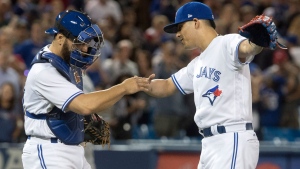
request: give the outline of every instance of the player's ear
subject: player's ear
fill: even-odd
[[[196,18],[193,19],[194,25],[196,29],[200,27],[200,20],[199,20]]]
[[[63,44],[64,40],[65,40],[65,36],[60,33],[58,33],[56,37],[56,41],[57,40],[59,44]]]
[[[57,36],[54,37],[55,40],[58,40],[62,38],[62,34],[59,33],[55,35]]]

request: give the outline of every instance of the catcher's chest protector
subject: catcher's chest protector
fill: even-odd
[[[84,117],[78,114],[71,111],[64,113],[60,108],[54,107],[46,116],[47,123],[53,134],[65,144],[70,145],[78,145],[84,141],[84,125],[83,121]],[[57,69],[59,73],[63,76],[69,81],[76,85],[79,89],[83,90],[82,73],[81,68],[75,68],[71,67],[60,57],[52,53],[43,51],[36,56],[32,63],[32,65],[36,63],[45,63],[49,62]]]

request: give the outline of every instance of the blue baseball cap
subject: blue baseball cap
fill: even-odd
[[[205,4],[198,2],[191,2],[187,3],[182,6],[177,10],[175,18],[175,23],[171,24],[168,25],[164,27],[164,31],[168,33],[177,33],[178,31],[178,24],[188,21],[192,21],[194,18],[201,19],[210,20],[214,20],[214,17],[210,7]]]
[[[86,28],[91,26],[91,20],[87,14],[77,11],[73,10],[67,10],[58,14],[55,20],[55,24],[54,27],[50,28],[44,32],[47,34],[52,35],[56,34],[60,32],[61,33],[68,38],[69,38],[73,39],[77,37],[81,31],[85,30]]]

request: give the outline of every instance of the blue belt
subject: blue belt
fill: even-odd
[[[211,127],[206,128],[202,129],[202,131],[201,131],[204,137],[208,137],[213,136],[213,133],[211,131]],[[225,126],[220,126],[222,125],[218,126],[217,127],[217,132],[220,134],[226,133],[226,129]],[[252,123],[246,123],[245,126],[246,124],[245,128],[246,126],[246,130],[253,130],[253,128]]]
[[[46,119],[46,114],[38,114],[38,115],[31,113],[27,111],[26,112],[26,116],[27,116],[33,119],[37,119],[42,120]]]
[[[57,138],[51,138],[48,140],[52,143],[58,143],[59,139]],[[29,141],[30,140],[32,136],[30,134],[28,137]],[[40,137],[35,137],[38,138]],[[42,139],[42,138],[41,137],[41,139]]]

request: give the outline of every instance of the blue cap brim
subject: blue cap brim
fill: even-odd
[[[164,31],[167,33],[177,33],[178,31],[178,25],[185,22],[190,21],[193,19],[188,19],[190,20],[186,20],[181,22],[170,24],[164,27]]]
[[[51,28],[47,30],[44,32],[47,34],[53,35],[58,33],[58,32],[57,28]]]
[[[177,33],[178,29],[178,24],[180,23],[172,23],[174,24],[170,24],[164,27],[164,31],[167,33]]]

